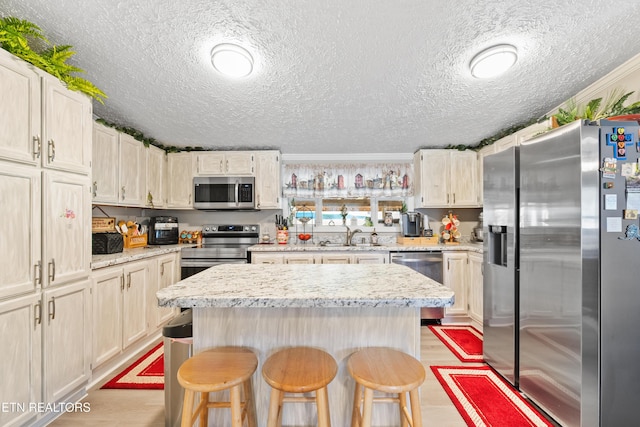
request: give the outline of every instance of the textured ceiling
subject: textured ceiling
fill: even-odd
[[[109,95],[104,106],[94,101],[94,113],[108,121],[137,129],[167,145],[219,148],[279,148],[284,153],[413,153],[417,148],[460,144],[473,145],[505,128],[541,116],[640,52],[640,4],[637,0],[523,1],[358,0],[288,1],[267,0],[139,0],[117,1],[77,0],[0,0],[0,15],[26,19],[38,25],[54,44],[72,44],[76,53],[71,62],[87,71],[84,76]],[[492,80],[476,80],[469,75],[468,64],[474,53],[497,43],[511,43],[519,49],[519,62],[507,74]],[[227,80],[211,67],[210,52],[215,44],[225,41],[240,42],[256,59],[255,73],[243,80]]]

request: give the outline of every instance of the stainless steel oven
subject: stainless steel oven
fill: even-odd
[[[439,283],[442,283],[443,277],[443,264],[441,251],[417,251],[413,252],[391,252],[390,259],[393,263],[405,265],[422,274],[434,280]],[[444,316],[444,308],[421,308],[421,317],[422,323],[439,323]]]
[[[202,229],[202,243],[201,247],[181,249],[181,279],[184,279],[216,265],[228,263],[248,263],[248,253],[247,248],[259,242],[259,225],[224,225],[204,225]]]

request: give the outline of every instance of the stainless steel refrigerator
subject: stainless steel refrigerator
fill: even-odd
[[[484,348],[486,361],[522,391],[533,402],[563,426],[617,426],[636,425],[640,390],[640,241],[637,213],[640,208],[640,174],[638,170],[638,126],[636,122],[602,121],[598,122],[577,121],[526,142],[518,149],[485,158],[484,195],[485,253]]]

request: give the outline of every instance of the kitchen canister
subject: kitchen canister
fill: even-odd
[[[288,230],[280,229],[278,229],[276,235],[276,239],[278,244],[287,244],[289,237],[289,235]]]

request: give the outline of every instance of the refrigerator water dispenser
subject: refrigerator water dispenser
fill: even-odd
[[[490,225],[489,228],[488,244],[489,248],[489,263],[492,264],[507,267],[507,226],[494,225]]]

